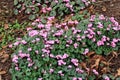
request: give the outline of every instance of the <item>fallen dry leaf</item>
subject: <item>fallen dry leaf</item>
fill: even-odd
[[[93,68],[98,69],[98,67],[100,62],[100,58],[98,58],[97,60],[96,58],[95,64],[91,66],[92,70]]]
[[[2,49],[1,51],[0,49],[0,60],[3,64],[9,57],[9,55],[5,53],[6,52]]]
[[[101,72],[105,74],[108,72],[110,72],[110,71],[107,67],[103,67],[105,68],[102,68]]]
[[[6,74],[6,71],[0,71],[0,75]]]
[[[90,61],[92,62],[96,62],[91,66],[91,69],[96,68],[94,69],[98,69],[99,65],[100,62],[106,60],[100,55],[96,55],[92,57]]]
[[[117,68],[117,73],[115,74],[115,78],[116,77],[120,76],[120,67],[118,70]]]
[[[94,6],[92,4],[88,9],[89,13],[94,14],[95,13]]]
[[[82,62],[80,64],[81,67],[87,70],[87,68],[86,63]]]
[[[8,24],[4,24],[4,29],[8,29],[9,27],[9,25]]]
[[[95,54],[95,52],[93,51],[86,54],[88,55],[86,56],[90,57],[90,56]]]
[[[105,6],[103,6],[102,9],[102,11],[106,11],[107,10]]]
[[[2,80],[2,76],[0,74],[0,80]]]

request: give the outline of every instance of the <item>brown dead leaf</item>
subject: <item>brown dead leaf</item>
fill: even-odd
[[[105,6],[103,6],[102,9],[102,11],[106,12],[105,11],[107,10]]]
[[[105,67],[103,68],[102,68],[101,72],[105,74],[106,73],[111,71],[106,67]]]
[[[92,70],[93,68],[98,69],[98,67],[100,62],[100,58],[98,58],[97,60],[96,58],[95,64],[91,66]]]
[[[82,62],[80,64],[81,67],[87,70],[87,68],[86,63]]]
[[[0,74],[0,80],[2,80],[2,76]]]
[[[0,61],[3,63],[7,61],[9,57],[9,55],[8,54],[4,54],[3,57],[4,58]]]
[[[107,61],[110,62],[114,57],[117,58],[118,56],[117,52],[114,51],[110,54],[112,54],[112,57]]]
[[[100,55],[96,55],[92,57],[91,62],[95,62],[91,67],[91,69],[96,68],[94,69],[98,69],[99,65],[100,62],[105,60],[105,58]]]
[[[112,65],[112,63],[104,61],[102,61],[100,62],[107,66],[109,66],[111,63]]]
[[[69,15],[65,16],[64,22],[71,21],[71,19],[72,15]]]
[[[90,69],[88,68],[87,67],[85,62],[81,62],[80,65],[83,69],[85,69],[88,75],[90,74]]]
[[[95,52],[93,51],[86,54],[88,55],[86,56],[90,57],[90,56],[95,54]]]
[[[8,29],[9,27],[9,25],[8,24],[4,24],[4,29]]]
[[[94,6],[92,4],[88,9],[89,13],[94,14],[95,13]]]
[[[118,69],[117,70],[117,74],[115,74],[115,78],[116,77],[120,76],[120,68]]]
[[[5,53],[6,52],[2,49],[1,51],[0,49],[0,60],[3,64],[9,57],[9,55]]]
[[[6,74],[6,71],[0,71],[0,75]]]
[[[113,51],[112,54],[116,59],[118,55],[117,52]]]

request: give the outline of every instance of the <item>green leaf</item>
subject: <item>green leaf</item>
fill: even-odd
[[[27,8],[25,11],[25,13],[31,13],[32,9],[31,11],[31,8]]]
[[[43,58],[44,61],[48,62],[49,61],[49,57],[47,57]]]
[[[95,77],[96,76],[92,75],[88,77],[88,80],[95,80]]]
[[[116,80],[120,80],[120,76],[119,78],[116,78]]]
[[[15,16],[16,15],[18,14],[18,10],[16,8],[14,11]]]
[[[18,0],[14,0],[14,5],[17,5],[18,4]]]
[[[36,16],[34,15],[30,15],[29,18],[30,20],[34,20]]]
[[[41,19],[41,21],[44,25],[47,21],[45,19]]]
[[[56,16],[56,11],[51,11],[50,14],[50,16]]]

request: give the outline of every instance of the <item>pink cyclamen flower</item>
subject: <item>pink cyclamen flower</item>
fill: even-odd
[[[85,72],[79,68],[76,68],[76,72],[81,73]]]
[[[94,24],[90,23],[89,22],[88,27],[92,27],[92,25]]]
[[[85,56],[89,51],[89,49],[87,47],[83,53]]]
[[[21,42],[22,44],[26,44],[28,43],[24,40],[22,40]]]
[[[98,22],[98,26],[96,27],[100,28],[103,28],[103,24],[100,22]]]
[[[92,0],[92,2],[96,2],[96,0]]]
[[[115,42],[115,43],[119,41],[118,39],[114,38],[113,37],[113,42]]]
[[[78,80],[82,80],[82,78],[78,78]]]
[[[55,36],[60,36],[65,32],[62,30],[57,31],[54,35]]]
[[[22,53],[17,54],[20,55],[18,56],[22,58],[27,57],[27,54],[23,53]]]
[[[64,75],[62,71],[58,71],[58,75],[59,73],[61,76],[65,76]]]
[[[44,25],[42,24],[38,24],[38,28],[41,28],[39,29],[44,28]]]
[[[36,42],[40,41],[40,38],[36,38]]]
[[[16,55],[14,55],[12,59],[12,62],[17,63],[18,63],[18,56]]]
[[[56,57],[52,54],[48,55],[52,58],[54,58]]]
[[[29,27],[28,26],[27,31],[32,30],[32,29],[33,28]],[[31,24],[35,26],[36,23],[32,22],[34,23]]]
[[[82,2],[88,2],[86,0],[82,0]]]
[[[93,38],[93,35],[89,34],[86,36],[90,39]]]
[[[58,64],[59,66],[63,65],[67,65],[65,64],[67,63],[62,60],[58,60]]]
[[[32,48],[28,48],[28,51],[32,51]]]
[[[36,52],[34,53],[39,54],[39,51],[37,50],[34,51]]]
[[[50,40],[45,43],[47,44],[54,44],[56,42],[54,40]]]
[[[90,20],[90,21],[94,21],[96,16],[95,15],[91,15]]]
[[[95,75],[99,75],[99,73],[94,69],[93,68],[93,72]]]
[[[38,80],[43,80],[43,78],[38,78]]]
[[[36,30],[30,30],[32,31],[28,31],[30,32],[28,33],[30,37],[32,37],[38,35],[40,33]]]
[[[53,8],[49,7],[45,9],[48,11],[51,11],[52,9]]]
[[[75,78],[74,76],[72,80],[77,80],[76,76]]]
[[[101,41],[105,42],[107,39],[106,35],[105,37],[104,35],[101,40]]]
[[[99,31],[97,31],[97,34],[100,35],[102,33]]]
[[[43,47],[42,52],[45,53],[49,54],[50,52],[50,50],[46,49],[45,50]]]
[[[65,2],[69,2],[71,0],[62,0]]]
[[[105,19],[104,15],[100,15],[99,18],[101,20],[105,20]]]
[[[76,66],[78,66],[78,60],[76,59],[71,59],[71,62]]]
[[[9,48],[12,48],[14,46],[11,44],[10,43]]]
[[[55,72],[53,71],[55,70],[51,68],[49,71],[51,73]]]
[[[78,44],[76,43],[74,43],[74,48],[77,48],[78,46]]]
[[[71,69],[73,67],[70,65],[68,65],[68,68]]]
[[[62,59],[62,55],[56,55],[57,60],[58,59]]]
[[[107,76],[105,76],[104,80],[109,80],[111,79]]]
[[[62,57],[62,59],[64,59],[68,58],[69,55],[65,53]]]
[[[111,42],[111,46],[114,47],[116,47],[116,43],[115,42]]]
[[[15,70],[19,71],[21,69],[19,67],[15,67]]]
[[[29,67],[33,66],[34,63],[32,62],[33,63],[29,63],[28,66]]]
[[[17,42],[14,43],[14,46],[18,46],[19,44],[18,40]]]
[[[104,42],[99,40],[97,43],[97,47],[98,46],[104,45]]]

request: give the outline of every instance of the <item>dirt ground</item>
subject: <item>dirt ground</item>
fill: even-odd
[[[102,14],[104,14],[106,16],[111,17],[115,17],[118,22],[120,23],[120,0],[98,0],[96,5],[95,8],[95,12]]]
[[[94,9],[95,13],[104,14],[106,16],[112,17],[111,16],[115,17],[118,22],[120,23],[120,0],[98,0],[95,5],[93,9]],[[23,15],[25,14],[21,14],[17,16],[14,15],[12,11],[14,6],[13,5],[13,0],[0,0],[0,26],[5,23],[7,23],[11,22],[11,23],[16,19],[18,19],[19,22],[21,22],[27,17]],[[1,50],[0,51],[0,80],[2,79],[3,80],[12,80],[11,77],[10,72],[9,74],[9,69],[11,65],[11,63],[10,54],[12,53],[10,49],[9,51],[7,47]],[[120,69],[120,56],[118,51],[117,56],[113,56],[113,54],[109,55],[110,56],[105,57],[105,59],[110,60],[111,64],[110,66],[109,64],[110,69],[110,73],[111,72],[114,74],[119,67]],[[9,57],[6,58],[8,59],[3,62],[2,63],[2,59],[4,59],[3,54],[4,56],[4,54]],[[7,53],[6,51],[7,49]]]

